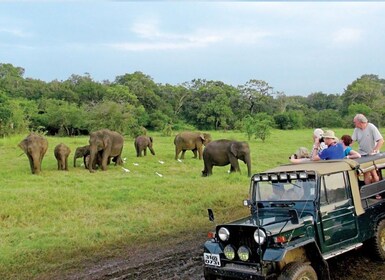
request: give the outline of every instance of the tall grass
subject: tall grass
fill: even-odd
[[[92,174],[80,166],[82,159],[78,159],[78,167],[73,168],[73,154],[76,147],[88,144],[88,137],[76,137],[70,138],[48,137],[49,147],[42,165],[42,173],[38,175],[31,175],[27,158],[17,145],[26,135],[0,139],[0,279],[41,279],[53,272],[64,271],[77,267],[84,261],[114,254],[119,249],[144,243],[161,242],[174,237],[191,233],[204,232],[212,228],[206,216],[206,208],[213,208],[216,214],[217,222],[222,222],[237,218],[247,214],[248,210],[242,206],[242,199],[247,198],[249,187],[246,166],[240,161],[242,174],[228,174],[229,167],[214,167],[212,177],[202,178],[203,161],[192,159],[193,153],[187,150],[185,159],[181,162],[174,160],[173,137],[164,137],[157,133],[149,133],[154,139],[155,157],[148,153],[146,157],[136,158],[132,138],[126,138],[123,152],[124,166],[128,173],[120,166],[109,165],[106,172],[98,171]],[[252,155],[252,172],[256,173],[283,163],[288,163],[288,158],[299,146],[312,147],[312,130],[282,131],[274,130],[265,143],[254,139],[249,142]],[[53,153],[54,146],[62,142],[69,146],[72,151],[69,160],[69,172],[59,171]],[[213,139],[231,139],[247,141],[245,134],[233,132],[211,132]],[[335,129],[337,135],[351,134],[352,129]]]

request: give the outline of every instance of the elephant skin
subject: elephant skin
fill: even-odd
[[[47,150],[48,146],[48,141],[42,136],[37,134],[31,133],[31,134],[27,136],[24,140],[21,141],[18,145],[24,152],[27,156],[28,157],[32,174],[39,174],[41,171],[41,166],[43,158]]]
[[[71,151],[69,147],[62,143],[61,143],[57,145],[54,150],[54,155],[57,161],[58,166],[58,170],[63,170],[68,171],[68,158]]]
[[[90,162],[94,162],[96,157],[99,151],[101,154],[101,162],[100,166],[102,171],[107,170],[107,166],[111,157],[115,164],[122,165],[123,162],[121,158],[121,154],[123,149],[124,139],[122,135],[117,132],[107,129],[103,129],[91,133],[89,141],[90,147]],[[88,168],[90,172],[94,172],[93,164],[88,164]]]
[[[197,153],[198,151],[200,161],[202,158],[202,154],[203,146],[207,145],[211,140],[211,135],[207,133],[195,132],[189,132],[185,131],[187,132],[182,132],[176,135],[175,140],[174,138],[175,152],[175,160],[177,160],[180,153],[181,152],[182,152],[181,159],[184,159],[184,157],[186,150],[192,150],[194,154],[194,158],[197,158]]]
[[[238,160],[242,160],[247,166],[248,172],[248,176],[251,177],[251,163],[250,150],[249,146],[247,142],[241,142],[230,140],[222,139],[220,140],[213,141],[207,144],[203,152],[204,168],[202,172],[202,176],[208,176],[212,175],[212,170],[213,166],[223,166],[231,164],[230,172],[240,172]]]
[[[143,156],[146,156],[147,148],[149,149],[152,155],[155,155],[155,152],[153,148],[153,138],[148,136],[139,136],[135,138],[134,144],[135,148],[137,157],[141,157],[143,151]]]

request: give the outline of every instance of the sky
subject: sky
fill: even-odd
[[[317,92],[329,94],[342,94],[348,85],[365,74],[373,74],[385,79],[385,2],[337,2],[333,1],[313,2],[193,1],[66,1],[0,0],[0,63],[8,63],[25,69],[24,77],[42,80],[48,82],[54,80],[65,81],[73,75],[90,75],[94,81],[114,81],[115,77],[139,71],[151,77],[156,83],[176,85],[198,79],[220,81],[234,86],[243,85],[253,79],[266,81],[276,92],[281,92],[287,95],[307,95]]]

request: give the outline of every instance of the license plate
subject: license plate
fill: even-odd
[[[220,258],[219,254],[216,254],[204,253],[204,261],[206,265],[215,266],[216,266],[220,267],[221,265]]]

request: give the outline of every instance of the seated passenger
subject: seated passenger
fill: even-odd
[[[269,198],[269,200],[282,200],[284,196],[285,192],[285,190],[283,184],[277,183],[273,183],[272,188],[272,194]]]
[[[297,152],[289,157],[290,161],[290,162],[295,163],[301,163],[307,161],[311,161],[310,156],[308,151],[307,148],[303,147],[301,147],[296,151]]]

